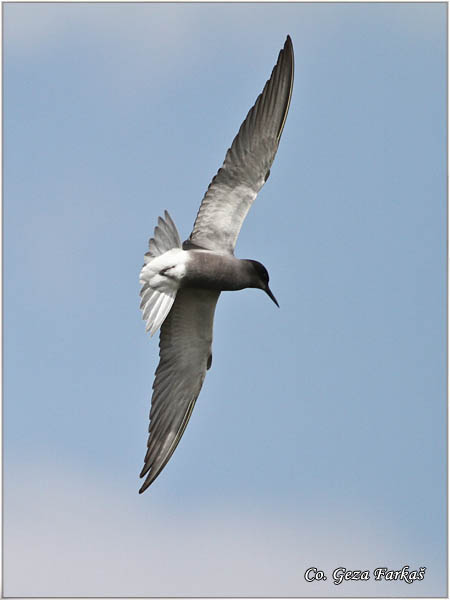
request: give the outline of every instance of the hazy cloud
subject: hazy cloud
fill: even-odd
[[[309,596],[391,595],[424,596],[439,592],[432,582],[435,565],[428,565],[428,581],[409,585],[404,582],[348,582],[337,586],[332,583],[332,569],[341,566],[354,569],[372,569],[381,566],[399,570],[413,556],[421,555],[401,546],[389,531],[376,531],[360,513],[342,510],[339,522],[329,522],[318,509],[280,515],[275,508],[255,506],[250,510],[234,505],[217,504],[195,509],[181,500],[178,507],[164,507],[156,494],[144,496],[128,495],[89,476],[48,466],[45,481],[33,474],[25,482],[9,487],[5,502],[5,595],[10,596]],[[304,572],[311,565],[324,570],[328,577],[328,582],[305,583]],[[364,549],[355,558],[355,548]],[[423,565],[410,564],[411,571]]]

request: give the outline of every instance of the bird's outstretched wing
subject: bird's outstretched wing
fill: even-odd
[[[288,35],[285,44],[281,51],[270,78],[248,114],[226,155],[223,165],[210,184],[199,209],[191,236],[184,247],[192,245],[223,253],[233,253],[242,224],[257,194],[267,179],[277,150],[289,107],[292,92],[294,72],[294,59],[291,39]]]
[[[207,369],[211,366],[211,350],[214,312],[220,292],[208,290],[184,288],[179,290],[172,308],[161,328],[160,337],[160,361],[156,371],[151,405],[148,446],[144,467],[140,475],[146,478],[139,492],[142,493],[156,478],[168,462],[183,434],[202,386]]]

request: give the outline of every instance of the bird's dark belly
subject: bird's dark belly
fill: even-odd
[[[192,260],[188,263],[187,272],[182,284],[185,287],[192,287],[217,290],[217,291],[238,290],[247,287],[247,279],[244,266],[240,260],[232,256],[220,255],[210,252],[194,251],[192,251]]]

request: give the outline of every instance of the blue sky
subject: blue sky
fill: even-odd
[[[265,4],[10,4],[4,4],[4,594],[10,596],[229,596],[437,596],[446,594],[446,22],[445,3]],[[143,496],[137,494],[146,441],[151,385],[158,358],[158,337],[148,338],[139,311],[139,271],[158,216],[168,208],[184,240],[190,233],[200,201],[247,112],[269,76],[288,32],[293,40],[296,64],[292,104],[271,176],[248,215],[235,254],[266,264],[280,309],[258,290],[221,294],[214,329],[214,359],[187,430],[167,468]],[[332,583],[331,570],[342,565],[350,569],[400,568],[427,568],[424,582]],[[306,583],[302,574],[313,565],[329,574],[327,582]]]

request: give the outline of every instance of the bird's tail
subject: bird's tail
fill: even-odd
[[[152,336],[163,323],[171,308],[176,296],[177,288],[170,286],[170,279],[154,277],[160,269],[156,266],[159,261],[155,259],[171,250],[181,248],[181,241],[175,224],[166,210],[163,217],[159,217],[157,226],[154,231],[154,237],[149,240],[149,250],[145,255],[145,263],[141,271],[140,280],[143,285],[140,292],[141,300],[142,317],[146,322],[146,329]],[[165,279],[166,285],[162,285],[158,280]],[[151,262],[155,261],[155,267]]]
[[[158,224],[155,228],[154,233],[154,237],[149,239],[149,250],[145,255],[145,264],[157,257],[174,248],[180,248],[182,247],[180,238],[176,227],[168,212],[164,211],[164,218],[160,217],[158,219]]]

